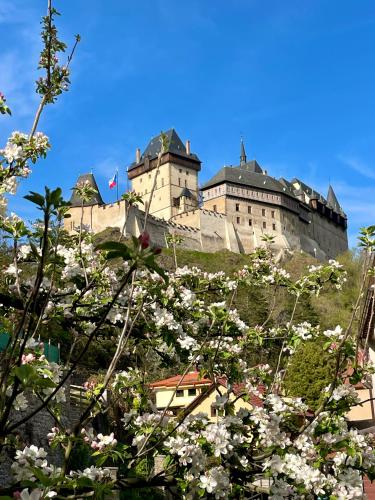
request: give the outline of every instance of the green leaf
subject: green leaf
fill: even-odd
[[[30,191],[30,194],[23,197],[27,200],[39,206],[39,207],[43,207],[45,202],[45,198],[40,194],[32,191]]]
[[[50,193],[49,199],[51,203],[52,204],[56,207],[60,205],[62,201],[62,192],[61,188],[56,188],[55,190]]]
[[[107,259],[119,258],[119,257],[125,260],[129,260],[132,258],[132,254],[130,250],[124,243],[112,241],[108,241],[110,242],[105,242],[97,246],[96,249],[102,250],[107,252]]]
[[[164,270],[156,263],[154,255],[150,255],[144,259],[144,263],[146,267],[150,270],[155,272],[161,276],[167,284],[169,282],[168,277]]]
[[[34,368],[30,365],[29,364],[25,364],[18,367],[14,370],[16,377],[20,380],[23,385],[27,385],[30,380],[35,376],[35,372]]]

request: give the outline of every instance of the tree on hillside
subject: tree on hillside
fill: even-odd
[[[331,356],[324,348],[327,339],[318,339],[312,342],[307,342],[298,347],[295,354],[287,366],[286,373],[283,383],[283,388],[286,395],[303,398],[308,406],[314,410],[318,408],[324,397],[324,390],[330,383],[334,374],[334,364]]]

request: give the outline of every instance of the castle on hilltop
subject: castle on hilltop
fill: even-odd
[[[297,178],[290,180],[273,178],[254,160],[247,160],[244,144],[241,140],[240,161],[239,166],[224,166],[207,182],[199,188],[198,175],[201,169],[201,162],[196,154],[191,152],[190,141],[182,142],[175,130],[171,129],[164,134],[164,146],[158,168],[158,159],[162,144],[160,134],[150,141],[143,153],[137,148],[135,161],[128,167],[128,178],[132,183],[132,188],[142,199],[144,205],[128,207],[123,199],[108,205],[104,203],[93,174],[80,175],[76,185],[87,181],[98,191],[89,202],[83,202],[83,223],[86,228],[96,233],[110,227],[126,228],[127,233],[137,236],[142,232],[145,210],[149,209],[150,216],[147,223],[147,229],[155,246],[166,246],[168,233],[183,236],[182,247],[208,252],[213,252],[225,249],[239,253],[247,253],[264,244],[264,235],[273,236],[273,249],[281,253],[295,250],[307,252],[321,260],[334,257],[348,249],[347,232],[347,218],[330,185],[326,198]],[[69,232],[77,231],[81,223],[81,211],[82,201],[73,190],[70,210],[71,218],[66,219],[65,226]],[[150,203],[150,194],[155,181],[155,189]]]

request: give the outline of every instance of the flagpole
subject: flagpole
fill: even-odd
[[[117,189],[117,202],[119,199],[119,184],[118,169],[116,169],[116,173],[117,181],[116,185]]]

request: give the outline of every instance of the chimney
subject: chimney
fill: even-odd
[[[136,151],[136,163],[139,163],[141,158],[141,152],[139,148],[137,148]]]
[[[185,145],[186,149],[186,154],[189,155],[191,154],[190,149],[190,142],[191,141],[187,140]]]

